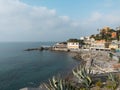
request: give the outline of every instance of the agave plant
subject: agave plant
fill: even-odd
[[[48,90],[76,90],[75,87],[74,88],[71,84],[66,81],[59,78],[57,78],[53,77],[52,80],[49,80],[49,84],[44,84],[45,88]]]
[[[118,88],[119,81],[118,81],[116,76],[111,73],[108,74],[108,79],[110,83],[111,81],[111,84],[109,84],[106,86],[112,88],[112,90],[116,90],[117,86]]]
[[[108,79],[114,82],[116,81],[116,79],[115,75],[114,75],[111,73],[108,74]]]
[[[89,69],[85,68],[85,66],[80,66],[80,68],[78,67],[75,69],[73,71],[74,76],[78,78],[80,82],[81,83],[86,87],[89,89],[92,84],[92,80],[90,74],[91,76],[91,70],[92,72],[91,68],[87,68]]]

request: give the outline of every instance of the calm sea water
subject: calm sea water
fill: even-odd
[[[78,62],[72,59],[72,57],[70,57],[70,55],[64,52],[60,52],[42,51],[34,51],[28,52],[23,50],[29,48],[39,47],[42,45],[52,45],[55,43],[44,43],[38,42],[36,43],[0,43],[0,90],[19,90],[20,88],[27,87],[34,87],[40,85],[40,83],[46,82],[49,79],[54,75],[60,74],[64,74],[62,73],[65,72],[67,73],[71,68],[75,66]]]

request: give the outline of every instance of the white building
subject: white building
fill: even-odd
[[[67,48],[70,50],[79,50],[80,46],[79,42],[67,42]]]
[[[84,40],[84,37],[80,37],[80,40]]]
[[[80,40],[88,40],[86,41],[90,40],[90,37],[88,36],[84,37],[80,37]]]

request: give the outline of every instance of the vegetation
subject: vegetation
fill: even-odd
[[[119,59],[118,63],[120,63],[120,56]]]
[[[88,69],[84,67],[86,66],[80,66],[80,68],[78,67],[77,69],[73,70],[73,72],[74,76],[78,78],[79,82],[85,87],[88,89],[89,89],[92,84],[92,80],[90,74],[91,76],[91,69],[90,68]]]
[[[70,80],[66,80],[59,78],[53,77],[50,81],[49,79],[49,83],[44,83],[45,88],[48,90],[119,90],[120,88],[117,87],[120,87],[120,72],[119,74],[115,74],[109,73],[107,77],[105,76],[101,76],[96,78],[95,76],[99,76],[99,74],[93,74],[91,66],[90,68],[86,68],[85,65],[80,65],[80,66],[72,70],[72,71],[75,81]],[[99,34],[89,36],[91,37],[89,38],[94,38],[96,40],[104,40],[108,42],[108,43],[105,44],[105,45],[107,49],[109,45],[109,41],[115,40],[119,40],[120,38],[120,30],[116,30],[108,28],[106,29],[108,30],[102,29],[100,30]],[[82,45],[84,45],[85,44],[83,40],[75,39],[70,39],[66,42],[78,42]],[[112,60],[113,55],[112,53],[109,53],[109,56]],[[112,37],[112,33],[116,32],[114,33],[116,33],[115,37]],[[105,77],[105,80],[102,80],[102,77]],[[120,62],[120,57],[119,59],[119,64]],[[112,51],[115,51],[113,48]],[[94,79],[93,77],[94,75]]]
[[[79,42],[79,40],[77,39],[70,39],[66,42]]]
[[[76,90],[76,88],[74,87],[68,82],[59,78],[57,78],[53,77],[52,80],[49,80],[49,84],[44,84],[44,85],[47,90]]]
[[[114,75],[111,73],[109,73],[108,78],[108,80],[106,82],[106,86],[107,88],[112,90],[116,90],[119,84],[119,81],[116,75]]]
[[[113,58],[113,54],[111,53],[109,53],[109,57],[112,59]]]
[[[95,39],[96,40],[105,40],[105,41],[118,40],[119,42],[120,36],[120,30],[109,29],[109,27],[107,31],[105,29],[101,29],[99,33],[95,35],[91,35],[90,37]],[[116,33],[116,37],[112,37],[112,33],[116,32],[114,33]]]
[[[69,42],[77,42],[81,44],[82,45],[86,44],[84,42],[84,40],[74,39],[70,39],[66,41]]]
[[[115,74],[109,73],[107,78],[106,81],[104,81],[100,80],[100,78],[96,80],[92,79],[92,72],[91,68],[85,68],[85,66],[79,66],[81,67],[77,67],[76,69],[73,69],[73,75],[78,79],[78,83],[80,84],[75,84],[75,82],[73,83],[72,81],[66,80],[59,78],[53,77],[50,81],[49,79],[49,84],[45,83],[43,84],[46,89],[49,90],[117,90],[118,86],[120,86],[120,77],[117,76],[120,76],[120,74],[116,75],[118,74]]]

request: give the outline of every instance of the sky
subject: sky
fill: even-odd
[[[25,42],[30,41],[34,42],[39,41],[65,41],[69,39],[70,38],[75,38],[79,39],[79,38],[84,36],[88,36],[92,34],[98,33],[97,29],[100,29],[106,26],[108,26],[114,29],[119,26],[120,26],[120,16],[119,18],[120,12],[120,4],[119,6],[120,0],[0,0],[0,42],[16,42],[14,41],[21,42]]]

